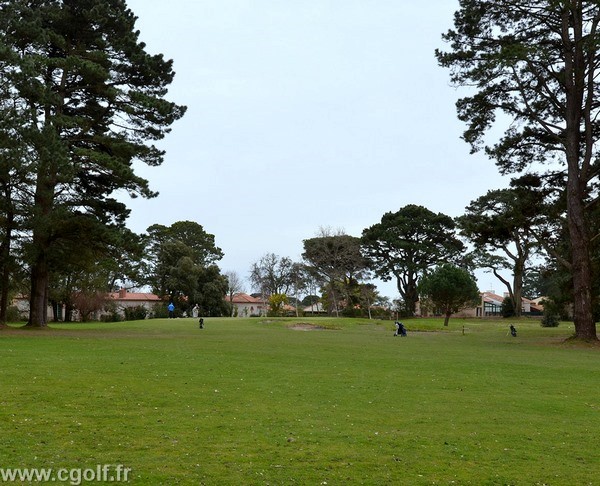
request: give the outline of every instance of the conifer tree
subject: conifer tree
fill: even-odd
[[[30,239],[27,256],[31,274],[30,314],[29,326],[45,326],[47,322],[48,283],[56,245],[64,238],[78,238],[83,246],[87,234],[97,234],[122,226],[128,214],[127,206],[115,199],[115,192],[125,191],[134,196],[155,197],[146,180],[135,174],[133,164],[137,160],[153,166],[162,164],[164,153],[153,144],[164,137],[172,123],[185,114],[185,108],[166,100],[167,89],[173,78],[172,61],[148,53],[135,28],[136,17],[123,0],[1,0],[0,5],[0,82],[9,88],[12,103],[24,118],[23,139],[31,159],[33,180],[27,222]],[[92,226],[97,230],[78,234],[73,229]]]
[[[451,70],[451,79],[457,85],[469,87],[470,95],[457,101],[458,117],[468,124],[463,138],[476,150],[484,147],[489,156],[495,160],[502,173],[519,173],[540,170],[539,166],[550,165],[548,172],[556,181],[557,170],[564,175],[566,210],[565,218],[569,236],[570,256],[567,265],[572,277],[572,290],[575,336],[584,340],[597,340],[593,309],[593,280],[591,253],[593,239],[597,236],[591,232],[591,214],[598,201],[598,139],[600,135],[600,117],[599,88],[600,60],[599,41],[600,5],[598,1],[580,0],[461,0],[459,9],[455,15],[455,28],[443,35],[450,47],[449,52],[436,51],[439,63]],[[485,138],[492,126],[500,127],[502,134],[495,142]]]

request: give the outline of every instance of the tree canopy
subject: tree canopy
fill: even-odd
[[[410,315],[414,315],[416,303],[419,298],[417,289],[419,278],[426,270],[441,262],[451,261],[459,256],[464,249],[464,245],[455,237],[455,223],[452,218],[441,213],[437,214],[420,205],[407,205],[395,213],[389,212],[383,215],[381,222],[362,231],[362,245],[363,251],[376,275],[385,281],[396,278],[398,290],[404,302],[406,312]]]
[[[166,300],[178,302],[177,309],[182,310],[190,309],[197,304],[204,315],[215,315],[228,314],[223,299],[227,291],[227,278],[221,274],[215,263],[223,257],[223,251],[215,245],[214,235],[207,233],[200,224],[189,221],[179,221],[168,227],[157,224],[149,227],[145,238],[149,265],[148,281],[154,292]]]
[[[516,317],[521,315],[523,280],[527,264],[532,253],[538,245],[537,240],[532,233],[532,228],[535,224],[535,213],[540,207],[536,200],[536,194],[529,191],[511,189],[490,191],[469,204],[464,215],[456,219],[461,234],[474,243],[478,266],[490,268],[496,277],[506,285]],[[502,276],[501,270],[510,270],[513,275],[512,283]]]
[[[479,304],[481,297],[476,283],[473,277],[465,270],[451,264],[444,264],[439,266],[430,273],[422,278],[419,288],[423,304],[426,300],[431,301],[435,308],[441,311],[445,318],[444,325],[447,326],[451,315],[467,307]]]
[[[326,233],[322,236],[304,240],[304,251],[302,256],[307,263],[308,270],[319,279],[329,295],[329,301],[338,315],[339,313],[339,302],[343,299],[346,309],[352,308],[355,300],[354,295],[360,281],[368,275],[367,262],[361,252],[361,242],[359,238],[341,233],[335,234]]]
[[[252,265],[250,272],[250,281],[255,289],[260,292],[266,297],[278,294],[288,294],[290,290],[294,288],[294,283],[299,277],[298,266],[288,257],[280,257],[273,253],[267,253]]]
[[[167,88],[174,76],[171,62],[158,55],[148,55],[135,27],[136,18],[123,0],[39,0],[1,0],[0,8],[0,83],[3,87],[4,106],[9,105],[22,122],[18,129],[19,150],[28,162],[29,178],[22,183],[30,185],[24,189],[30,196],[25,205],[26,214],[23,228],[31,235],[26,255],[31,274],[30,326],[45,326],[47,322],[47,303],[52,261],[61,241],[82,227],[95,228],[94,234],[122,227],[128,214],[126,206],[115,198],[115,192],[124,191],[134,196],[151,197],[155,195],[146,180],[136,175],[132,166],[136,159],[150,165],[160,165],[165,154],[153,144],[168,132],[170,125],[184,114],[185,108],[166,100]],[[89,232],[79,232],[79,239],[85,239]],[[11,133],[4,129],[3,137]]]
[[[600,106],[598,94],[600,59],[599,41],[600,5],[597,1],[571,0],[536,0],[525,2],[518,0],[461,0],[454,20],[455,28],[442,36],[449,45],[449,51],[436,50],[439,63],[451,70],[451,79],[457,86],[468,86],[470,94],[457,101],[458,117],[468,124],[463,136],[475,152],[484,147],[487,154],[494,159],[503,174],[541,170],[545,165],[551,168],[543,174],[548,180],[557,181],[556,172],[562,172],[566,207],[566,223],[570,245],[569,256],[565,261],[572,276],[573,309],[576,337],[585,340],[597,340],[596,329],[592,311],[594,296],[592,290],[593,275],[591,261],[591,240],[597,236],[590,229],[591,214],[598,198],[598,139],[600,132]],[[494,125],[502,133],[497,140],[485,139]]]

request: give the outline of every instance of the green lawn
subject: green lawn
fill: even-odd
[[[565,322],[555,329],[542,329],[536,321],[517,322],[518,338],[507,335],[509,321],[452,320],[445,330],[441,320],[406,320],[408,338],[393,337],[393,322],[333,319],[208,319],[202,331],[192,319],[135,321],[124,323],[55,325],[44,331],[10,329],[0,330],[0,468],[95,468],[99,463],[131,467],[130,484],[245,485],[249,484],[496,485],[600,485],[600,347],[567,345],[562,341],[573,332]],[[298,322],[319,324],[320,330],[296,330],[289,327]]]

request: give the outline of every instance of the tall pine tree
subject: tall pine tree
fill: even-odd
[[[136,175],[132,165],[136,159],[150,165],[161,165],[165,153],[152,144],[169,132],[170,125],[184,114],[186,108],[165,100],[167,89],[173,78],[172,62],[159,55],[148,54],[135,29],[136,18],[123,0],[1,0],[0,5],[0,44],[1,82],[10,87],[10,97],[24,118],[23,139],[32,158],[34,179],[27,226],[31,239],[27,254],[31,273],[30,326],[43,326],[47,324],[48,285],[52,262],[56,261],[54,252],[61,239],[78,237],[84,245],[86,234],[75,235],[72,228],[97,226],[107,231],[122,226],[128,214],[126,206],[114,199],[115,191],[126,191],[133,196],[154,197],[146,180]]]
[[[568,228],[570,252],[568,269],[572,277],[573,311],[576,337],[583,340],[597,340],[593,308],[594,295],[591,250],[595,236],[591,231],[591,212],[598,202],[598,140],[600,132],[599,76],[600,72],[599,32],[600,8],[598,1],[570,0],[461,0],[459,9],[455,15],[455,28],[443,36],[450,46],[449,52],[436,51],[441,66],[450,68],[452,81],[458,85],[468,86],[473,94],[459,100],[457,104],[459,118],[469,124],[463,136],[476,151],[487,144],[486,151],[495,160],[503,173],[517,173],[538,168],[544,164],[552,164],[548,175],[555,175],[557,169],[565,175],[566,224]],[[502,136],[492,145],[485,138],[492,126],[497,125],[506,121]]]

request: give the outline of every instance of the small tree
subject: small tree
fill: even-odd
[[[509,297],[505,297],[502,303],[501,311],[502,313],[503,318],[507,318],[516,316],[515,308],[512,299]]]
[[[288,302],[288,297],[284,294],[274,294],[269,297],[269,314],[272,316],[282,316],[284,307]]]
[[[445,317],[444,326],[448,326],[448,322],[451,315],[463,309],[478,303],[480,299],[480,294],[476,283],[473,277],[465,270],[450,264],[445,264],[438,267],[430,274],[422,278],[419,288],[421,298],[427,298],[433,303],[435,307],[441,310]]]
[[[88,321],[93,314],[101,310],[106,304],[107,299],[104,293],[93,291],[89,292],[83,291],[73,293],[71,300],[74,306],[79,312],[80,321],[84,322]]]
[[[360,238],[347,235],[340,230],[335,234],[326,229],[321,229],[321,236],[309,239],[303,240],[304,250],[302,256],[307,264],[308,272],[321,281],[324,289],[324,297],[327,296],[332,309],[339,318],[340,304],[344,305],[345,310],[351,314],[354,306],[353,292],[361,280],[368,277],[367,261],[361,253],[361,242]]]
[[[542,327],[558,327],[559,325],[559,316],[551,311],[549,311],[545,310],[541,321],[540,324]]]

